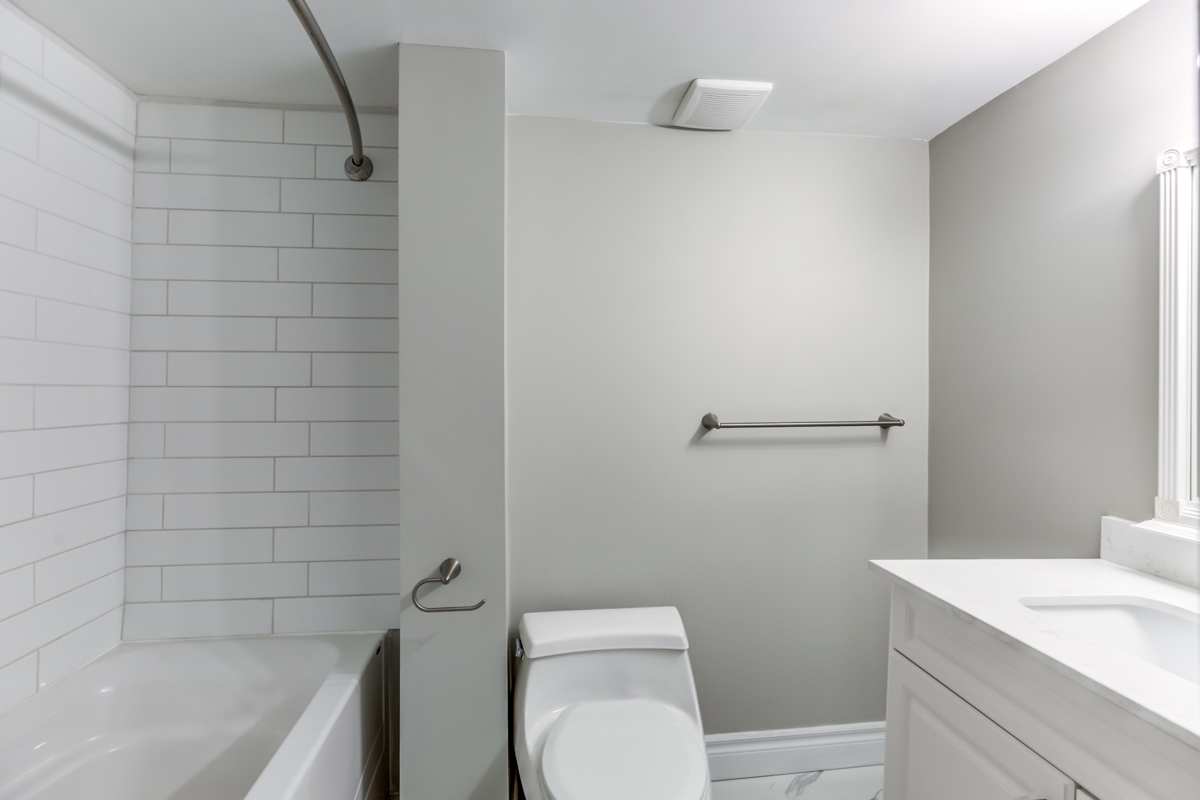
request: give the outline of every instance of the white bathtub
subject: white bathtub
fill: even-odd
[[[382,632],[126,643],[0,716],[0,800],[362,800],[383,795]]]

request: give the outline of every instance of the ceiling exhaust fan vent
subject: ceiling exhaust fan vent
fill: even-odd
[[[697,79],[692,82],[679,106],[672,124],[678,127],[712,130],[732,130],[742,127],[757,111],[772,89],[773,84],[761,82],[703,79]]]

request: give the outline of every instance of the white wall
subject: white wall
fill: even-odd
[[[509,121],[508,287],[511,624],[529,610],[670,604],[679,607],[686,625],[707,733],[878,720],[884,718],[887,586],[867,571],[867,559],[924,557],[926,525],[928,178],[926,144],[918,141],[756,132],[713,133],[619,124],[512,116]],[[724,420],[873,419],[887,411],[908,421],[883,437],[878,429],[702,433],[700,417],[711,410]]]
[[[131,199],[136,101],[130,93],[32,25],[6,4],[0,4],[0,711],[12,705],[116,644],[120,638],[124,555]]]
[[[1191,0],[1154,0],[947,130],[931,142],[931,346],[930,551],[934,557],[1046,558],[1098,557],[1100,516],[1110,514],[1139,520],[1151,517],[1156,492],[1158,357],[1158,152],[1188,145],[1197,138],[1196,4]]]
[[[125,637],[129,639],[386,628],[398,623],[396,177],[396,117],[364,115],[361,124],[376,173],[365,184],[348,181],[341,166],[349,151],[346,121],[340,113],[145,103],[139,106],[134,224],[129,487]]]

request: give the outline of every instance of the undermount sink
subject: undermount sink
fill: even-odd
[[[1043,616],[1050,627],[1059,632],[1096,645],[1111,647],[1159,667],[1196,684],[1200,684],[1200,613],[1150,599],[1133,596],[1040,596],[1018,598],[1021,604]]]

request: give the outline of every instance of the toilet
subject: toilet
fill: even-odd
[[[689,645],[680,615],[675,607],[657,607],[528,613],[523,616],[519,628],[521,655],[514,692],[514,748],[526,800],[709,800],[710,782],[699,707],[687,650]]]

